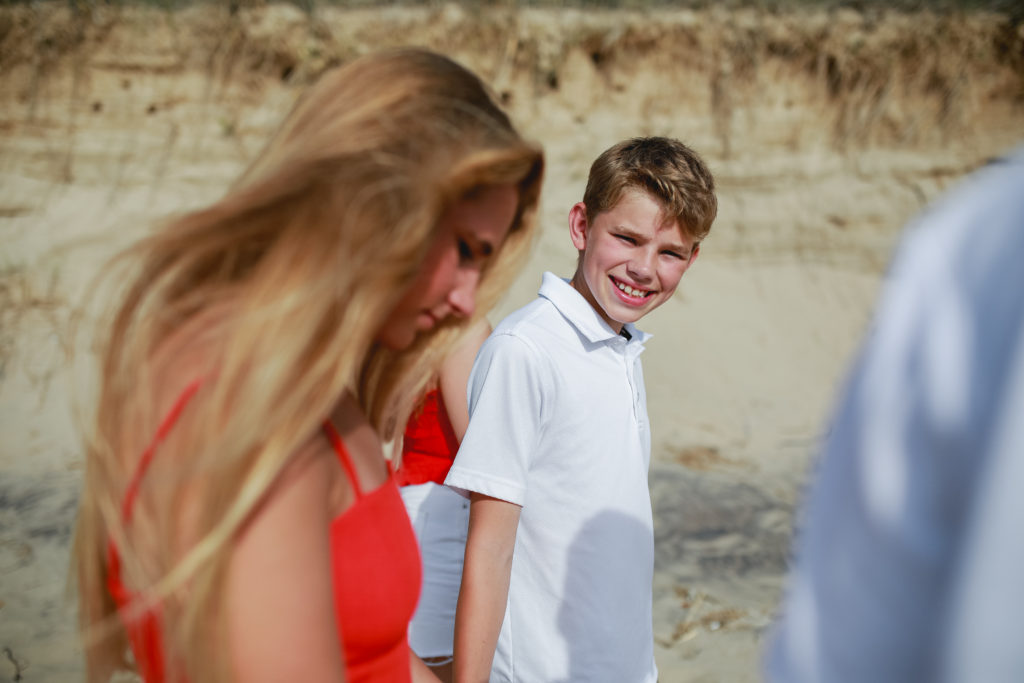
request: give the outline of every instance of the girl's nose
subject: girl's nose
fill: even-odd
[[[453,314],[462,317],[470,317],[475,312],[477,288],[479,284],[480,272],[474,268],[463,268],[458,272],[453,288],[449,294],[448,301],[453,310]]]

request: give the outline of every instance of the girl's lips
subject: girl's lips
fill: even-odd
[[[434,328],[437,324],[438,320],[436,316],[429,312],[425,311],[421,314],[418,326],[421,331],[428,331]]]

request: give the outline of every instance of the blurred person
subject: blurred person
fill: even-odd
[[[423,567],[423,588],[409,631],[410,645],[442,681],[448,682],[452,679],[453,637],[456,606],[461,579],[469,516],[469,501],[443,484],[468,425],[467,382],[476,354],[491,330],[486,319],[480,319],[444,360],[437,377],[424,396],[422,404],[411,415],[403,434],[400,465],[396,473],[401,495],[413,525],[419,544]]]
[[[916,682],[995,683],[1024,680],[1024,654],[1020,626],[1024,603],[1024,339],[1024,148],[977,172],[913,223],[884,287],[874,323],[845,388],[804,513],[794,567],[766,655],[765,674],[772,683]]]
[[[110,319],[101,351],[100,385],[76,533],[75,560],[89,681],[108,681],[111,671],[134,666],[149,683],[156,681],[382,681],[437,680],[408,648],[407,631],[420,589],[420,565],[415,539],[381,444],[403,423],[453,341],[506,288],[530,241],[543,166],[541,150],[521,138],[476,75],[445,57],[423,50],[398,50],[367,56],[326,74],[301,97],[265,150],[220,201],[170,221],[123,256],[125,290]]]

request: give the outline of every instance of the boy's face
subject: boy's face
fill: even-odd
[[[669,299],[673,294],[682,276],[699,254],[699,243],[684,235],[673,218],[664,218],[661,204],[642,191],[627,189],[615,207],[595,217],[592,224],[588,225],[585,204],[579,202],[571,209],[569,217],[571,239],[581,255],[572,284],[617,333],[625,323],[634,323]]]

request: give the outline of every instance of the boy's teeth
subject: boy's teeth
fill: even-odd
[[[645,291],[636,289],[622,283],[617,283],[619,289],[623,291],[631,296],[636,296],[638,297],[647,295]]]

